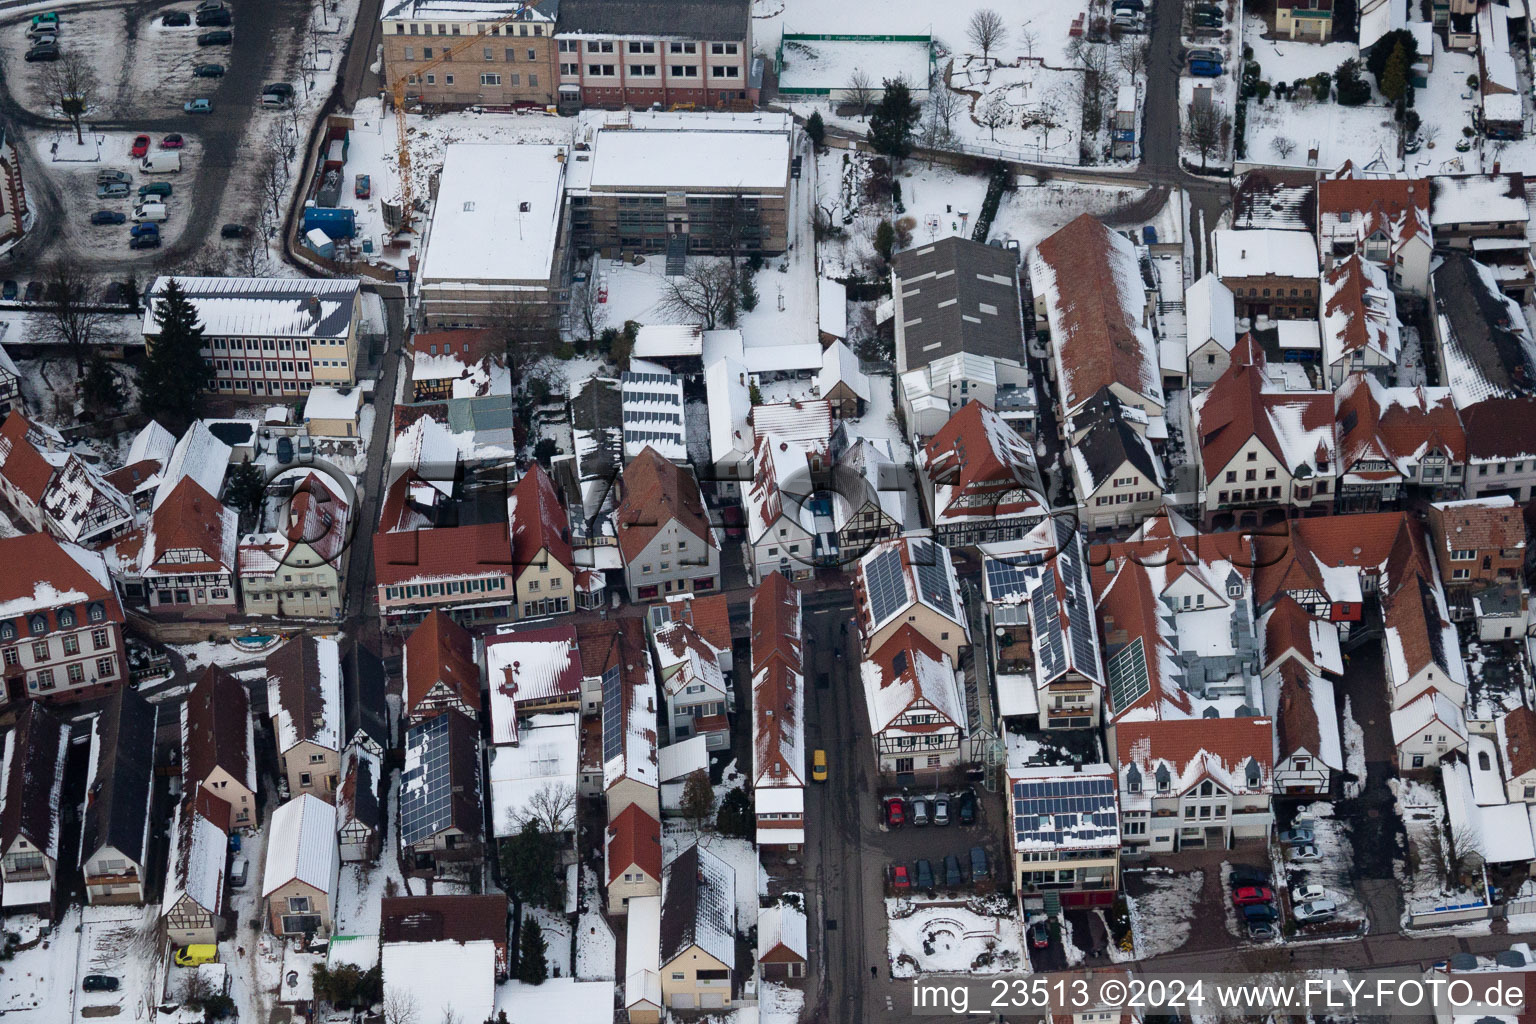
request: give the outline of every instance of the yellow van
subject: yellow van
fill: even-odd
[[[815,782],[826,782],[828,775],[827,757],[824,749],[815,749],[813,756],[812,777]]]
[[[217,946],[212,944],[194,944],[176,949],[174,960],[175,964],[180,967],[195,967],[203,964],[217,962],[218,957]]]

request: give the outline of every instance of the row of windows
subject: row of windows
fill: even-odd
[[[544,26],[539,24],[531,25],[524,24],[515,26],[517,30],[516,35],[526,37],[530,35],[538,37],[544,36]],[[494,25],[483,28],[475,34],[501,35],[510,36],[514,35],[514,26],[510,25],[499,26]],[[409,35],[432,35],[434,26],[430,24],[409,23]],[[436,34],[458,36],[462,34],[460,25],[452,25],[436,24]],[[406,23],[396,22],[395,34],[407,34]]]
[[[1262,297],[1270,298],[1273,290],[1273,298],[1286,298],[1286,290],[1282,288],[1263,288],[1251,287],[1246,290],[1247,297],[1252,298]],[[1293,288],[1289,289],[1289,297],[1312,298],[1313,294],[1311,287]],[[1242,289],[1233,289],[1234,295],[1242,297],[1244,293]]]
[[[498,73],[482,73],[479,77],[480,85],[485,86],[498,86],[502,84],[502,76]],[[537,74],[529,73],[527,85],[531,88],[537,88],[539,84]],[[437,85],[437,75],[428,72],[425,76],[426,85]],[[510,75],[510,85],[515,87],[521,85],[521,75],[515,73]],[[444,77],[444,84],[450,86],[455,85],[455,76],[447,73]],[[415,85],[420,84],[418,76],[411,74],[408,78],[409,84]]]
[[[54,618],[57,628],[65,629],[74,628],[79,620],[74,609],[65,607],[55,610]],[[47,617],[40,613],[35,613],[27,617],[27,630],[31,635],[39,636],[49,632],[49,623]],[[16,640],[18,633],[17,624],[11,620],[0,621],[0,641]],[[100,622],[106,619],[105,606],[98,602],[87,606],[86,617],[91,622]]]
[[[629,64],[627,77],[636,78],[659,77],[658,64]],[[617,75],[617,65],[591,63],[586,65],[586,75],[590,78],[613,77]],[[740,77],[740,69],[736,65],[711,67],[711,77],[718,79],[735,79]],[[693,65],[670,65],[669,74],[671,78],[697,78],[699,69]],[[579,74],[579,65],[571,63],[562,63],[560,69],[562,76],[572,76]]]
[[[508,47],[503,50],[505,62],[513,63],[517,61],[517,49]],[[484,47],[482,51],[484,60],[488,62],[495,60],[495,51],[493,47]],[[415,60],[414,47],[408,46],[403,49],[404,60],[409,61]],[[434,52],[432,47],[422,47],[422,60],[433,60]],[[540,59],[536,50],[529,48],[526,52],[528,61],[532,62]],[[442,58],[451,62],[452,54],[445,50]]]
[[[208,381],[207,389],[261,395],[296,394],[300,389],[294,380],[256,380],[219,378]]]
[[[39,670],[28,688],[41,692],[52,690],[57,684],[55,671],[51,668]],[[67,666],[65,674],[67,685],[76,686],[85,683],[85,672],[83,664],[78,662]],[[115,672],[115,659],[109,656],[97,659],[95,664],[96,672],[96,679],[113,676]]]
[[[274,361],[265,361],[265,369],[267,373],[275,374],[279,372],[286,374],[293,374],[297,366],[297,374],[308,375],[312,371],[310,362]],[[247,360],[239,360],[215,359],[214,365],[217,372],[247,372]],[[256,373],[262,372],[263,360],[249,360],[249,372]]]
[[[50,660],[52,656],[50,641],[42,640],[30,644],[33,661],[41,663]],[[78,655],[81,650],[80,636],[72,634],[61,638],[62,655],[67,657]],[[91,631],[92,650],[105,650],[111,646],[109,631],[103,628]],[[3,648],[3,661],[6,666],[15,666],[19,664],[19,649],[15,647]]]
[[[213,338],[212,343],[212,351],[221,352],[226,350],[226,346],[230,351],[239,352],[248,350],[252,352],[263,351],[290,351],[307,352],[309,343],[307,339],[267,339]]]
[[[1095,499],[1095,506],[1104,506],[1114,504],[1125,504],[1133,501],[1138,502],[1151,501],[1154,496],[1154,492],[1150,491],[1137,492],[1133,495],[1126,494],[1107,496],[1100,496]]]
[[[1266,468],[1264,480],[1275,480],[1277,472],[1275,468]],[[1244,478],[1246,482],[1252,482],[1256,480],[1256,470],[1246,470]],[[1227,471],[1225,475],[1225,482],[1231,483],[1237,481],[1236,471]],[[1249,452],[1250,456],[1254,454]]]
[[[447,596],[472,593],[499,592],[507,589],[507,581],[503,576],[484,579],[476,579],[417,585],[389,586],[385,588],[386,598],[392,600],[403,598],[409,599],[422,597]]]

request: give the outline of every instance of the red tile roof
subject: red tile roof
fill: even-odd
[[[1197,428],[1199,432],[1200,457],[1207,480],[1214,480],[1250,438],[1256,438],[1282,466],[1293,472],[1297,469],[1290,449],[1276,430],[1275,415],[1281,408],[1292,411],[1302,430],[1309,432],[1327,429],[1331,436],[1335,410],[1332,395],[1326,392],[1291,392],[1272,387],[1263,350],[1250,335],[1244,335],[1233,349],[1230,366],[1197,402]]]
[[[550,478],[539,463],[534,462],[529,470],[515,486],[511,498],[511,540],[514,572],[535,562],[540,552],[547,551],[552,558],[567,569],[575,567],[569,540],[569,522],[565,508],[561,503]]]
[[[1464,407],[1460,411],[1466,434],[1469,459],[1490,460],[1536,457],[1536,395],[1514,398],[1489,398]]]
[[[33,426],[19,410],[12,410],[0,428],[0,473],[20,492],[36,504],[40,503],[54,472],[54,468],[38,451],[28,436]]]
[[[1243,717],[1239,718],[1187,718],[1119,722],[1115,729],[1118,760],[1121,765],[1136,764],[1143,773],[1145,790],[1152,786],[1147,766],[1163,760],[1172,765],[1174,793],[1183,793],[1208,776],[1225,786],[1246,789],[1244,769],[1251,757],[1260,768],[1259,790],[1267,791],[1273,772],[1273,720],[1267,717]]]
[[[374,552],[376,581],[381,587],[425,580],[490,576],[498,574],[510,577],[512,565],[511,546],[506,523],[488,523],[451,528],[435,528],[392,533],[375,533]]]
[[[1522,705],[1508,712],[1498,725],[1498,734],[1507,770],[1507,778],[1512,780],[1536,769],[1536,711]]]
[[[402,473],[387,489],[380,509],[379,531],[389,533],[415,530],[430,526],[430,520],[412,505],[411,496],[415,488],[430,486],[413,468]]]
[[[973,401],[957,410],[925,446],[922,455],[923,465],[935,485],[948,487],[948,503],[938,513],[946,518],[960,517],[1025,515],[1045,511],[1039,476],[1030,445],[1008,424],[984,403]]]
[[[385,942],[473,941],[489,940],[504,948],[508,942],[508,900],[499,893],[477,895],[461,894],[385,897],[380,902],[381,939]]]
[[[701,597],[686,597],[673,599],[668,603],[673,618],[691,624],[698,633],[718,649],[727,652],[732,651],[732,637],[729,612],[729,597],[723,593]]]
[[[211,495],[191,477],[183,478],[154,512],[151,521],[157,567],[164,555],[177,550],[196,550],[206,557],[196,562],[176,561],[170,570],[179,573],[213,573],[233,571],[235,567],[227,556],[233,553],[232,537],[226,537],[225,506]]]
[[[1264,640],[1265,648],[1264,667],[1269,668],[1288,655],[1299,656],[1312,666],[1314,653],[1311,635],[1312,616],[1288,594],[1282,594],[1275,604],[1265,624]]]
[[[1338,214],[1342,213],[1379,212],[1394,220],[1406,210],[1427,206],[1430,198],[1429,182],[1425,179],[1337,177],[1325,177],[1317,183],[1317,204],[1319,213]]]
[[[439,681],[448,686],[464,704],[478,712],[480,706],[479,677],[471,634],[441,610],[434,610],[428,614],[405,641],[403,655],[407,714],[413,711]]]
[[[659,822],[647,813],[636,803],[631,803],[609,824],[607,832],[608,842],[607,852],[608,884],[612,884],[633,866],[639,867],[651,878],[660,881],[662,868],[661,830]]]
[[[413,336],[411,346],[413,353],[428,356],[452,356],[466,364],[476,364],[485,359],[505,355],[506,347],[494,331],[487,329],[458,329],[443,331],[423,332]]]
[[[71,545],[69,549],[49,534],[30,533],[0,540],[0,604],[29,601],[28,611],[65,607],[84,602],[101,601],[105,603],[108,618],[113,621],[123,621],[121,609],[113,591],[81,564],[71,552],[76,552],[86,561],[97,562],[100,556]],[[56,593],[38,592],[39,584],[47,584]],[[62,600],[58,597],[78,594],[83,596]]]
[[[754,674],[775,654],[787,664],[799,672],[802,664],[802,636],[801,599],[799,589],[777,570],[766,575],[752,593],[750,604],[752,670]]]
[[[1438,545],[1438,555],[1447,561],[1452,549],[1471,550],[1479,552],[1519,549],[1525,545],[1525,527],[1521,507],[1512,503],[1481,503],[1474,501],[1461,501],[1431,506],[1430,519],[1436,532],[1444,541]]]
[[[1322,728],[1312,690],[1315,678],[1304,665],[1294,660],[1288,660],[1280,667],[1280,681],[1275,728],[1279,755],[1281,760],[1301,751],[1322,758]],[[1339,765],[1329,765],[1330,769],[1343,767]]]
[[[623,498],[615,512],[619,544],[626,561],[638,557],[649,542],[668,522],[675,519],[681,526],[712,547],[715,543],[707,518],[699,486],[691,471],[673,464],[648,446],[626,467],[621,480]]]

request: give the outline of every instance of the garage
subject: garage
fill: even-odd
[[[671,998],[670,1003],[671,1008],[676,1009],[692,1009],[695,1007],[694,998],[691,993],[674,993]]]

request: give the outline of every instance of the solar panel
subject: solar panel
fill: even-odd
[[[1092,621],[1092,602],[1080,560],[1076,557],[1062,557],[1057,559],[1057,566],[1073,603],[1069,615],[1073,666],[1080,673],[1096,681],[1101,680]]]
[[[1023,596],[1027,592],[1029,584],[1040,576],[1043,557],[1036,552],[1007,559],[986,558],[984,563],[988,592],[992,601],[1004,601]]]
[[[901,570],[899,549],[894,548],[878,553],[868,564],[865,575],[869,602],[873,619],[877,624],[883,622],[898,611],[908,600],[905,578]]]
[[[1118,836],[1118,815],[1115,804],[1114,781],[1106,776],[1016,781],[1012,787],[1014,826],[1017,842],[1028,842],[1088,844],[1098,842],[1114,842]]]
[[[1032,592],[1030,597],[1032,617],[1032,628],[1038,660],[1038,679],[1044,683],[1058,678],[1066,669],[1065,652],[1059,624],[1059,610],[1052,579],[1053,571],[1048,570],[1046,580]]]
[[[925,601],[943,613],[953,618],[956,614],[952,596],[948,571],[937,544],[928,540],[911,541],[911,558],[920,593]]]
[[[621,692],[619,666],[615,665],[604,672],[602,679],[603,704],[602,709],[603,743],[603,757],[605,762],[611,761],[622,753],[625,731],[624,710]]]
[[[452,786],[449,752],[449,715],[439,715],[411,727],[407,736],[407,770],[402,774],[401,795],[401,840],[407,845],[412,845],[431,837],[452,824]]]
[[[1108,665],[1109,686],[1113,710],[1119,712],[1130,706],[1150,692],[1150,681],[1142,637],[1137,637],[1110,658]]]

